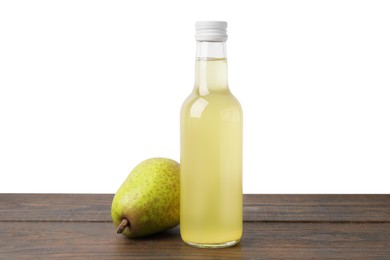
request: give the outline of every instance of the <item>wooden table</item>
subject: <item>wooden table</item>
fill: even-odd
[[[90,195],[70,194],[0,194],[0,259],[211,259],[381,259],[390,259],[390,195],[244,195],[244,235],[241,243],[233,247],[224,249],[198,249],[188,246],[181,241],[178,227],[166,232],[142,239],[128,239],[116,233],[110,217],[110,206],[113,195],[103,194]]]

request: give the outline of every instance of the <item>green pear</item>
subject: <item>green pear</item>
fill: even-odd
[[[115,195],[112,202],[111,214],[114,224],[117,228],[117,232],[131,238],[145,236],[173,228],[179,224],[180,214],[180,164],[173,160],[165,158],[151,158],[140,163],[132,170]]]

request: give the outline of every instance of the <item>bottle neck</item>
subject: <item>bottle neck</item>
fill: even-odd
[[[195,86],[194,90],[202,96],[206,95],[213,92],[221,92],[229,90],[227,80],[227,67],[226,50],[226,46],[225,42],[217,42],[197,41],[196,63]]]

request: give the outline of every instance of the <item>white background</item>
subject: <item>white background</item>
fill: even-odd
[[[171,1],[87,1],[83,0],[51,1],[15,1],[0,1],[0,192],[114,193],[134,166],[144,159],[159,156],[179,160],[179,112],[181,104],[193,88],[195,51],[194,24],[196,20],[228,20],[229,85],[232,91],[240,101],[244,110],[244,193],[389,193],[390,155],[390,5],[388,1]]]

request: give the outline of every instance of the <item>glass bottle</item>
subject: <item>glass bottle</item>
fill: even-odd
[[[226,34],[227,22],[196,22],[196,38],[197,42],[195,86],[192,92],[182,105],[181,115],[181,188],[180,225],[181,237],[185,243],[197,247],[208,247],[215,248],[232,246],[240,241],[242,234],[242,110],[240,104],[230,91],[227,83]]]

